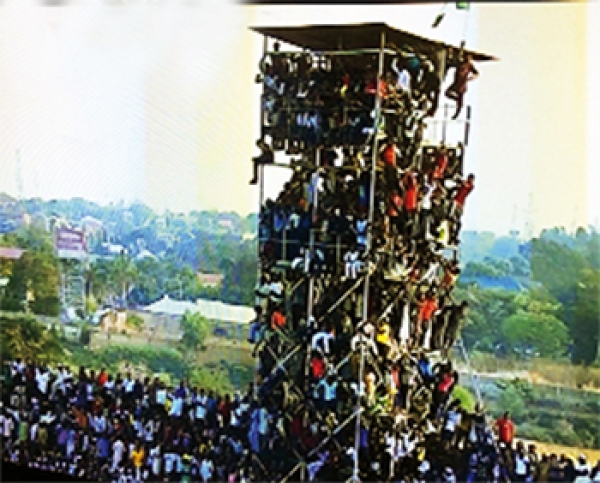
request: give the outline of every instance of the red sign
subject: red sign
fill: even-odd
[[[55,250],[59,258],[72,258],[79,259],[87,257],[87,249],[84,232],[82,231],[66,228],[58,228],[55,233]]]

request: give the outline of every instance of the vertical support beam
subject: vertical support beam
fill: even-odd
[[[372,248],[372,225],[374,217],[375,201],[376,173],[379,140],[378,135],[378,130],[381,119],[381,106],[382,102],[380,88],[380,80],[383,75],[384,56],[385,40],[385,32],[381,32],[379,58],[378,69],[376,83],[375,116],[375,124],[372,153],[371,167],[370,192],[369,209],[367,231],[367,244],[366,253],[369,254]],[[361,408],[361,396],[357,397],[355,429],[354,465],[352,481],[356,482],[360,481],[359,474],[359,454],[360,444],[361,422],[360,414]],[[370,267],[367,261],[363,297],[363,311],[361,325],[367,322],[369,310],[369,303]],[[365,355],[364,344],[361,344],[360,355],[358,388],[360,393],[363,384],[365,364]]]
[[[260,127],[261,139],[264,135],[265,117],[264,103],[266,90],[265,85],[265,79],[263,76],[262,91],[261,95],[260,118]],[[265,34],[263,37],[263,50],[261,59],[264,59],[266,55],[268,47],[268,38]]]
[[[445,145],[446,143],[446,139],[448,112],[448,104],[444,104],[444,115],[442,125],[442,141]]]
[[[471,115],[471,105],[467,106],[467,113],[465,126],[464,137],[464,147],[468,146],[469,137],[470,133]]]
[[[285,225],[283,229],[282,238],[282,257],[281,255],[282,260],[287,261],[287,224]]]
[[[260,164],[258,173],[259,179],[259,207],[258,211],[259,215],[259,226],[258,241],[257,245],[259,262],[257,266],[257,281],[260,281],[261,271],[261,266],[260,262],[262,245],[260,237],[260,218],[262,214],[262,208],[264,204],[264,165]],[[263,83],[260,104],[260,136],[263,137],[264,119],[264,106],[263,108],[265,89],[264,78]],[[254,377],[253,395],[255,400],[258,398],[258,374],[255,370]],[[261,59],[266,55],[268,43],[268,38],[265,34],[263,37],[263,51]]]
[[[318,206],[318,183],[313,194],[313,203],[311,217],[311,223],[309,243],[309,268],[310,270],[310,265],[314,259],[315,231],[313,228],[314,220],[315,222]],[[309,280],[307,298],[307,324],[309,321],[313,314],[314,294],[314,277],[309,274]],[[312,177],[318,176],[318,171],[320,167],[320,160],[321,148],[317,148],[315,152],[315,160],[316,170]],[[313,182],[314,178],[310,181]]]
[[[313,196],[313,203],[311,215],[311,223],[309,243],[309,271],[311,263],[314,259],[315,231],[313,228],[314,220],[315,222],[318,206],[318,183],[315,184]],[[307,327],[313,315],[314,307],[314,286],[315,282],[313,274],[309,274],[307,293],[307,304],[306,319]],[[309,376],[310,364],[309,364],[311,340],[308,340],[307,344],[306,357],[304,366],[305,372],[305,393],[309,390],[308,384]],[[318,176],[320,165],[321,148],[320,147],[315,150],[315,162],[316,170],[313,176]],[[300,477],[302,481],[306,481],[305,465],[302,465],[302,469]]]
[[[258,172],[259,180],[259,209],[258,213],[260,218],[264,201],[264,165],[260,164]],[[264,109],[263,102],[264,104],[265,87],[264,78],[263,82],[260,105],[260,135],[262,139],[263,133],[265,117]],[[263,48],[262,59],[266,55],[268,42],[268,38],[265,34],[263,37]],[[259,233],[258,249],[259,251],[259,261],[260,259],[261,246],[260,237],[260,231]],[[258,275],[260,278],[260,265],[258,268]]]

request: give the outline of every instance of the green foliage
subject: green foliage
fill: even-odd
[[[137,330],[142,330],[145,324],[144,319],[140,316],[134,313],[128,313],[127,316],[127,325],[136,329]]]
[[[473,412],[475,408],[476,402],[476,397],[469,389],[458,385],[454,387],[452,393],[452,397],[455,399],[460,401],[461,407],[469,412]]]
[[[573,341],[573,349],[572,359],[574,363],[591,364],[598,357],[600,312],[600,282],[600,269],[587,269],[581,271],[581,276],[575,288],[575,306],[573,312],[573,318],[571,328],[571,333]]]
[[[501,323],[516,311],[515,300],[516,294],[503,290],[485,290],[475,287],[457,290],[456,300],[466,299],[470,304],[465,327],[462,332],[466,347],[476,347],[481,350],[492,351],[496,343],[502,341]]]
[[[562,309],[559,315],[568,327],[573,342],[572,361],[591,364],[598,356],[598,322],[600,315],[598,295],[600,272],[598,258],[599,234],[594,231],[578,230],[575,238],[569,236],[563,231],[556,229],[543,232],[540,237],[531,241],[532,253],[531,265],[534,279],[542,283],[553,297],[561,303]]]
[[[88,350],[77,345],[67,346],[72,353],[71,358],[71,363],[76,366],[82,365],[88,367],[99,368],[104,367],[110,372],[117,372],[124,361],[134,366],[142,366],[147,367],[150,373],[165,373],[176,379],[180,379],[188,377],[189,370],[188,366],[179,352],[172,349],[157,349],[145,346],[139,347],[116,345],[107,346],[94,351]]]
[[[2,312],[0,315],[0,344],[1,350],[0,355],[4,360],[8,360],[18,357],[25,359],[38,360],[42,360],[54,362],[62,358],[64,352],[60,340],[60,333],[56,330],[47,329],[44,325],[38,322],[33,316],[22,313],[8,313]]]
[[[565,351],[568,340],[568,332],[566,327],[562,321],[551,315],[528,312],[520,312],[509,317],[504,320],[501,325],[501,333],[504,339],[511,348],[522,348],[528,346],[534,347],[543,356],[561,356]]]
[[[194,386],[201,387],[207,390],[212,390],[219,394],[232,393],[234,389],[227,370],[220,365],[206,365],[208,366],[192,369],[190,377],[190,383]]]
[[[502,381],[502,383],[498,382],[496,383],[502,390],[498,402],[499,412],[509,411],[516,422],[522,422],[529,412],[528,404],[531,402],[531,387],[526,383],[517,379],[509,382]]]
[[[85,326],[81,328],[81,330],[79,340],[82,345],[84,346],[88,346],[91,342],[91,331],[89,327]]]
[[[93,314],[97,311],[99,306],[97,301],[93,295],[89,295],[86,297],[85,304],[85,309],[87,314]]]
[[[203,317],[198,313],[192,313],[187,311],[181,319],[182,337],[182,344],[185,354],[189,357],[190,353],[198,350],[203,346],[205,341],[209,334],[210,330],[209,324],[207,319]]]
[[[13,262],[12,270],[3,300],[3,307],[12,311],[19,311],[25,308],[25,301],[29,298],[29,308],[36,314],[55,316],[60,313],[60,304],[58,295],[60,284],[58,261],[54,255],[50,252],[32,249],[24,253],[20,259]]]

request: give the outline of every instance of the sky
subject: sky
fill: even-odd
[[[381,21],[419,34],[457,44],[465,37],[468,47],[498,56],[500,61],[479,64],[480,77],[470,85],[466,100],[473,108],[473,122],[465,169],[477,175],[477,185],[464,212],[464,228],[505,233],[514,228],[526,234],[554,226],[598,225],[600,201],[600,151],[593,139],[600,130],[600,81],[600,3],[472,4],[470,12],[457,11],[451,3],[439,28],[430,27],[443,4],[412,6],[249,6],[228,1],[190,0],[63,0],[60,6],[48,6],[40,0],[0,0],[0,190],[15,196],[53,198],[83,197],[101,203],[143,201],[156,209],[183,212],[206,209],[237,212],[243,215],[258,210],[258,189],[248,185],[259,127],[259,87],[254,81],[262,50],[262,37],[248,30],[250,26],[372,22]],[[290,173],[285,170],[270,169],[267,180],[267,195],[275,195]]]

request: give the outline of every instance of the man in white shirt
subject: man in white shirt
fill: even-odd
[[[164,470],[166,475],[170,476],[177,468],[179,464],[180,457],[173,449],[169,449],[164,455]]]
[[[211,481],[214,470],[214,465],[212,460],[206,456],[201,460],[200,471],[200,475],[204,483]]]
[[[335,339],[334,329],[329,331],[323,329],[313,335],[311,343],[312,350],[319,350],[325,355],[330,355],[330,345]]]
[[[447,413],[444,424],[442,434],[442,439],[446,448],[449,448],[452,444],[455,435],[456,429],[460,423],[461,419],[461,414],[459,410],[460,403],[453,403],[450,407]]]
[[[37,367],[35,371],[36,373],[35,378],[38,389],[41,394],[43,398],[46,398],[48,391],[48,385],[51,374],[49,370],[43,372]]]
[[[350,250],[344,255],[345,269],[344,277],[351,279],[357,279],[359,271],[362,269],[364,264],[362,260],[360,260],[360,254],[358,250]]]
[[[320,381],[318,385],[323,388],[323,405],[325,410],[335,411],[336,406],[337,402],[337,391],[338,383],[334,375],[329,375]]]
[[[120,464],[123,460],[123,457],[125,449],[125,445],[119,436],[114,442],[112,446],[112,452],[113,450],[112,459],[111,472],[116,472]]]
[[[167,391],[163,382],[160,386],[156,391],[156,403],[160,408],[164,409],[167,399]]]

